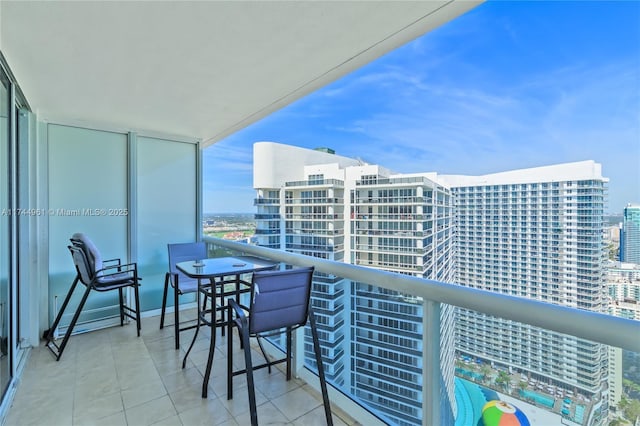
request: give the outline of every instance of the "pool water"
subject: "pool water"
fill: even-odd
[[[585,406],[581,405],[577,404],[579,405],[576,405],[575,412],[574,421],[578,423],[583,424],[582,423],[584,419]]]
[[[483,423],[481,421],[482,409],[486,402],[499,399],[498,394],[492,390],[486,389],[474,383],[455,376],[455,395],[458,413],[454,426],[476,426]]]
[[[466,377],[470,377],[477,380],[481,379],[483,376],[482,374],[472,371],[457,367],[456,369],[455,369],[458,374]]]
[[[555,399],[538,393],[533,391],[527,390],[519,390],[520,394],[524,397],[533,399],[537,403],[549,408],[553,408],[555,401]]]

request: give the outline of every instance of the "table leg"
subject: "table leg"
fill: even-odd
[[[217,314],[217,309],[214,304],[213,308],[211,310],[211,315],[210,324],[211,334],[210,345],[206,369],[205,371],[202,390],[202,398],[207,398],[208,388],[208,384],[212,367],[215,351],[216,342]],[[211,289],[213,292],[212,300],[216,300],[218,287],[214,280],[211,284]],[[221,293],[225,292],[221,289]]]
[[[201,281],[202,280],[198,279],[197,301],[197,321],[193,338],[189,347],[185,354],[182,365],[183,370],[186,365],[186,361],[189,354],[194,345],[197,338],[201,323],[201,306],[200,302],[201,294]],[[214,300],[214,309],[215,307],[215,297]]]

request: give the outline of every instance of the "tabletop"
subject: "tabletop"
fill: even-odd
[[[256,271],[266,270],[274,268],[277,264],[275,262],[251,256],[236,256],[234,257],[210,258],[194,261],[188,261],[177,263],[176,267],[187,276],[193,278],[209,278],[230,275],[249,273]]]

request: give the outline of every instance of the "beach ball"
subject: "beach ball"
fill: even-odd
[[[522,411],[513,405],[504,401],[496,400],[488,401],[483,407],[482,412],[482,419],[484,423],[484,426],[531,426],[529,421]]]

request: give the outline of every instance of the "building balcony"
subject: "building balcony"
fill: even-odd
[[[254,199],[254,205],[258,206],[259,205],[279,205],[280,201],[279,198],[258,198]]]

